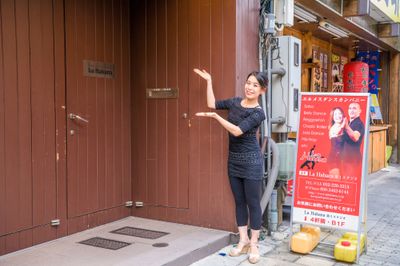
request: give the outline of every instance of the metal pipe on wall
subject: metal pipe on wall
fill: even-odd
[[[261,97],[261,104],[265,112],[267,121],[264,124],[262,130],[263,136],[262,134],[263,151],[265,155],[266,148],[267,160],[266,170],[268,174],[268,180],[262,196],[260,204],[263,212],[265,211],[271,196],[278,175],[279,157],[278,147],[271,137],[271,130],[272,126],[271,119],[271,84],[272,72],[271,68],[272,64],[270,40],[272,38],[273,33],[266,31],[266,27],[260,27],[260,31],[259,50],[259,65],[260,71],[267,71],[268,82],[267,89],[267,93]],[[264,24],[267,17],[262,11],[260,15],[260,20],[263,20]],[[265,47],[262,46],[264,40]],[[264,146],[266,141],[266,147]],[[270,155],[272,150],[272,156]],[[272,157],[275,159],[272,161]]]

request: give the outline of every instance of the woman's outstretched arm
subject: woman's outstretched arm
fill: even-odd
[[[196,116],[208,117],[216,119],[226,130],[236,137],[237,137],[243,134],[243,133],[239,126],[237,126],[226,120],[214,112],[200,112],[196,113]]]
[[[212,79],[210,74],[206,71],[204,70],[194,69],[193,71],[199,75],[201,77],[207,81],[207,106],[210,108],[215,109],[215,99],[213,91],[212,83]]]

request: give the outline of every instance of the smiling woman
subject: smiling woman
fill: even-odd
[[[268,80],[263,72],[252,72],[248,75],[244,88],[244,98],[237,97],[216,101],[214,96],[211,75],[204,70],[194,69],[194,72],[207,81],[207,104],[209,108],[216,109],[225,109],[229,110],[228,119],[226,120],[214,112],[199,112],[195,115],[202,117],[210,117],[216,119],[229,133],[229,146],[228,173],[232,191],[234,196],[236,207],[236,219],[240,236],[240,240],[238,245],[230,251],[230,256],[238,256],[246,253],[250,248],[249,262],[256,263],[259,261],[260,257],[257,244],[262,221],[262,213],[260,203],[263,178],[263,157],[256,136],[258,129],[265,117],[264,112],[258,103],[259,96],[265,93]],[[250,216],[251,240],[247,234],[248,219]]]

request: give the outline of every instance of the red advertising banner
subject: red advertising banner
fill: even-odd
[[[321,226],[352,230],[356,231],[359,224],[360,209],[361,187],[363,180],[364,166],[366,162],[365,145],[368,134],[368,126],[369,94],[363,93],[356,94],[320,93],[303,93],[301,97],[300,120],[297,141],[297,152],[296,171],[293,200],[293,221],[296,222],[313,224]]]

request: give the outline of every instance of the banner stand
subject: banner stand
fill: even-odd
[[[316,226],[337,231],[357,232],[356,263],[358,263],[361,252],[361,234],[364,233],[364,252],[367,253],[367,180],[369,127],[370,93],[319,93],[305,92],[300,94],[299,122],[297,134],[297,153],[294,175],[289,238],[289,250],[291,250],[291,242],[293,235],[293,224]],[[325,254],[312,251],[308,254],[329,258],[334,258],[333,254]],[[320,241],[314,249],[320,245],[335,246],[335,244]]]

